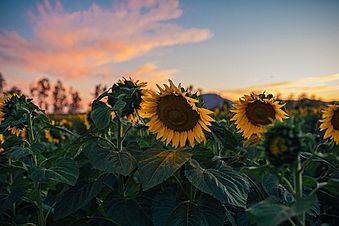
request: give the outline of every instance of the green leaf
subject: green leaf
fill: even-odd
[[[84,149],[84,153],[90,161],[94,168],[104,171],[108,173],[115,173],[120,174],[126,176],[130,174],[134,170],[136,166],[136,161],[130,153],[126,151],[116,152],[118,151],[111,151],[99,145],[94,143],[89,145]]]
[[[236,206],[241,207],[245,207],[249,191],[249,184],[246,178],[240,173],[222,164],[216,168],[205,169],[200,166],[199,163],[194,160],[191,161],[191,166],[185,170],[185,175],[192,184],[201,191],[210,195],[217,199],[222,203]]]
[[[278,187],[279,183],[279,181],[276,175],[271,173],[264,175],[262,179],[262,184],[263,188],[268,195],[274,195],[276,192],[276,188]]]
[[[118,113],[120,116],[123,110],[126,105],[126,102],[120,99],[118,99],[118,101],[114,104],[113,109],[118,112]]]
[[[153,222],[155,226],[224,226],[225,214],[224,209],[218,201],[209,197],[205,196],[197,202],[185,201],[179,201],[176,196],[177,192],[173,189],[169,189],[165,191],[158,194],[154,199],[152,204],[152,208]]]
[[[54,215],[54,219],[60,219],[65,217],[73,213],[87,205],[91,200],[97,196],[102,189],[103,185],[101,179],[93,182],[85,181],[78,182],[75,186],[61,193],[58,198],[55,207]]]
[[[147,226],[151,225],[150,219],[149,219],[147,215],[144,211],[144,209],[137,200],[133,199],[125,199],[117,195],[113,195],[110,200],[110,201],[107,205],[108,208],[106,212],[106,215],[111,218],[114,222],[120,226]]]
[[[248,209],[247,211],[251,218],[255,218],[254,219],[258,226],[276,226],[295,216],[307,211],[317,202],[315,196],[306,196],[301,199],[296,201],[291,207],[280,204],[272,200],[268,199],[256,204]]]
[[[184,150],[168,150],[164,151],[154,150],[146,150],[141,161],[139,162],[138,166],[140,173],[143,190],[149,189],[161,183],[166,180],[170,177],[184,164],[191,158],[191,154]]]
[[[51,168],[47,168],[34,166],[34,167],[29,168],[28,172],[31,179],[32,178],[34,181],[39,182],[47,182],[49,179],[54,181],[63,183],[71,185],[75,185],[76,182],[79,175],[79,169],[77,163],[73,160],[69,158],[65,157],[60,157],[62,158],[57,159]]]
[[[9,158],[10,158],[15,161],[18,161],[33,153],[32,152],[31,149],[23,147],[13,147],[6,151],[5,150],[4,155]]]
[[[224,147],[224,148],[233,150],[236,149],[240,142],[240,141],[236,135],[229,129],[225,123],[221,122],[213,122],[211,128],[212,134],[216,141]]]
[[[112,110],[104,103],[100,101],[94,101],[92,107],[92,111],[91,116],[96,127],[100,130],[105,129],[109,124],[111,120],[111,116]]]
[[[33,153],[36,154],[42,153],[46,151],[47,149],[45,145],[41,143],[36,142],[32,144],[31,147]]]

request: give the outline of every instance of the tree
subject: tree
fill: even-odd
[[[96,98],[102,93],[107,90],[107,86],[106,85],[98,84],[95,86],[95,90],[93,94],[95,100],[95,98]]]
[[[5,80],[1,72],[0,73],[0,94],[2,94],[4,92]]]
[[[20,90],[18,87],[14,86],[12,87],[7,91],[3,93],[8,94],[22,94],[21,88]]]
[[[66,109],[68,105],[66,93],[66,89],[65,88],[60,80],[59,79],[54,87],[52,95],[53,103],[53,109],[54,113],[63,113],[65,109]]]
[[[47,99],[49,95],[49,91],[51,90],[51,86],[49,80],[46,78],[42,78],[37,82],[35,86],[30,89],[30,92],[32,97],[36,97],[38,101],[37,102],[40,108],[47,110],[48,110],[49,106]]]
[[[80,107],[81,99],[78,91],[73,91],[73,89],[70,90],[71,99],[71,103],[69,105],[68,113],[73,114],[78,113],[80,109]]]

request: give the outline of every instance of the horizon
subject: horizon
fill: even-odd
[[[194,1],[138,0],[122,1],[118,0],[54,1],[0,1],[0,59],[1,71],[7,82],[7,87],[16,86],[28,93],[29,87],[42,77],[46,77],[53,82],[60,80],[65,84],[79,91],[84,103],[88,103],[92,98],[90,94],[96,84],[111,85],[124,75],[148,82],[150,88],[154,88],[157,83],[161,84],[170,78],[176,83],[182,83],[185,87],[192,85],[196,88],[201,88],[206,93],[215,93],[233,101],[252,91],[259,92],[266,91],[282,95],[283,99],[293,94],[297,96],[305,92],[308,96],[314,95],[326,101],[339,100],[339,2],[334,0],[322,1],[231,1]]]

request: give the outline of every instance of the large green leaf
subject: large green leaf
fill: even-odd
[[[85,154],[90,161],[94,168],[104,171],[108,173],[115,173],[120,174],[126,176],[132,172],[136,166],[136,161],[132,155],[129,152],[125,151],[118,152],[109,150],[97,144],[94,143],[87,146],[84,150]]]
[[[240,207],[245,207],[249,191],[249,184],[246,178],[240,173],[231,169],[223,164],[221,164],[216,168],[205,169],[200,166],[199,163],[194,160],[191,161],[191,166],[185,170],[185,175],[192,184],[197,188],[203,192],[208,194],[214,197],[223,203]]]
[[[77,163],[73,160],[69,158],[65,157],[60,157],[62,158],[57,159],[53,165],[53,166],[49,168],[39,167],[35,166],[30,168],[28,172],[30,176],[34,181],[41,182],[46,182],[50,179],[55,181],[71,185],[75,185],[76,182],[79,175],[79,169]]]
[[[140,171],[141,180],[143,191],[149,189],[161,183],[170,177],[184,164],[190,159],[191,155],[190,153],[184,150],[168,150],[164,151],[152,150],[147,150],[144,154],[142,160],[139,162],[138,167]]]
[[[91,116],[95,125],[99,130],[104,129],[108,126],[111,120],[111,117],[112,109],[110,108],[104,103],[100,101],[94,101],[92,105],[92,111]]]
[[[152,207],[153,217],[153,222],[155,226],[220,226],[224,225],[225,215],[224,209],[218,201],[214,199],[208,197],[204,197],[197,202],[185,201],[179,201],[176,196],[176,192],[170,189],[164,192],[160,193],[154,198]]]
[[[4,154],[5,156],[12,159],[12,160],[17,161],[22,159],[31,154],[33,154],[32,153],[31,149],[23,147],[13,147],[4,152]]]
[[[56,219],[60,219],[65,217],[75,212],[89,203],[92,199],[96,197],[101,190],[103,186],[101,179],[94,182],[84,181],[78,182],[75,186],[61,193],[58,198],[55,206],[54,217]]]
[[[114,222],[120,226],[147,226],[151,225],[150,219],[149,218],[145,212],[143,207],[137,200],[133,199],[126,199],[121,197],[117,195],[113,195],[107,205],[108,208],[106,212],[107,217],[111,218]]]
[[[314,206],[317,201],[315,196],[306,196],[301,199],[296,201],[291,207],[280,204],[273,200],[268,199],[256,204],[248,209],[247,210],[250,216],[250,217],[254,219],[258,226],[276,226],[293,217],[309,210]]]

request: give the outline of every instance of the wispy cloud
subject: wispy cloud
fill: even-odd
[[[224,97],[232,100],[236,100],[246,93],[255,92],[261,92],[265,91],[270,92],[276,94],[281,94],[284,99],[292,94],[296,96],[305,93],[309,95],[314,95],[322,98],[328,100],[339,100],[339,74],[330,74],[321,76],[308,77],[292,81],[255,85],[247,87],[217,91],[215,91]]]
[[[107,9],[94,4],[88,10],[71,12],[65,9],[58,0],[54,5],[47,1],[37,5],[37,13],[29,12],[29,18],[32,26],[33,36],[28,38],[22,36],[15,31],[0,31],[0,63],[12,66],[30,72],[45,73],[52,76],[65,77],[71,78],[88,75],[102,66],[112,63],[123,62],[145,54],[156,48],[203,41],[211,38],[213,34],[208,29],[186,28],[177,24],[172,20],[183,16],[178,0],[132,0],[122,3],[116,3]]]

